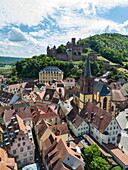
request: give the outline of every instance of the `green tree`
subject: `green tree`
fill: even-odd
[[[64,45],[62,43],[57,49],[57,53],[65,53],[66,51],[66,49]]]
[[[101,157],[97,157],[92,159],[94,160],[91,162],[90,168],[96,170],[108,170],[109,166],[109,164],[106,160]]]
[[[117,167],[114,167],[110,170],[124,170],[119,166],[115,166]]]
[[[102,156],[101,155],[101,152],[96,144],[92,144],[91,146],[84,148],[84,154],[87,159],[91,162],[93,159],[93,158],[98,157]]]

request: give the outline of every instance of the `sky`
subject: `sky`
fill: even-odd
[[[128,0],[53,0],[0,0],[0,56],[25,57],[31,57],[35,55],[46,54],[46,49],[48,45],[52,48],[55,44],[57,46],[61,44],[66,44],[66,42],[71,40],[71,38],[76,38],[76,40],[97,34],[106,33],[119,33],[123,34],[128,35]]]

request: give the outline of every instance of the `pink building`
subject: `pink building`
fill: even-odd
[[[14,115],[11,119],[10,123],[9,123],[5,132],[4,133],[4,146],[8,153],[14,157],[15,157],[16,161],[18,165],[18,168],[20,168],[29,164],[30,164],[34,163],[35,147],[33,139],[32,132],[30,126],[25,126],[22,119],[17,115]]]

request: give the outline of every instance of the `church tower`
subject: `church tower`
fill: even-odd
[[[89,56],[88,56],[86,64],[86,66],[83,70],[82,77],[81,75],[80,82],[80,95],[79,108],[79,112],[81,111],[84,106],[85,103],[89,101],[92,102],[93,98],[94,86],[94,77],[92,77],[91,73],[91,69],[90,65]]]

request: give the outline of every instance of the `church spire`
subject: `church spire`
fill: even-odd
[[[89,55],[88,55],[86,64],[86,68],[85,68],[83,73],[83,77],[92,77],[91,72],[90,62]]]

